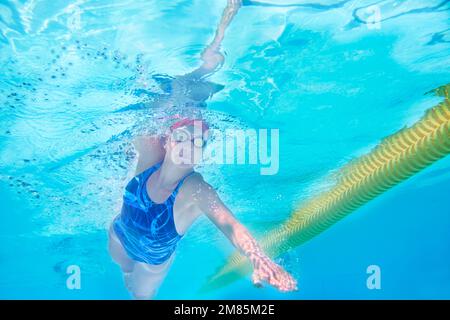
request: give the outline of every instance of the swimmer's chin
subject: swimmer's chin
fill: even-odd
[[[188,160],[178,163],[174,163],[175,166],[179,168],[187,169],[191,169],[197,166],[199,164]]]
[[[187,169],[191,169],[195,167],[197,165],[193,164],[178,164],[180,165],[176,165],[180,168]]]

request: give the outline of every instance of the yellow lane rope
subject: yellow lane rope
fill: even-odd
[[[450,153],[450,83],[435,90],[436,95],[445,97],[443,101],[436,106],[428,110],[423,117],[412,126],[401,130],[385,139],[369,153],[343,167],[338,174],[338,181],[331,189],[316,196],[306,202],[293,212],[290,218],[280,226],[270,232],[262,239],[261,244],[269,256],[275,257],[309,240],[322,232],[344,217],[384,192],[417,173]],[[210,278],[201,291],[205,292],[222,287],[248,274],[251,270],[249,263],[242,255],[236,253],[230,257],[229,262]]]

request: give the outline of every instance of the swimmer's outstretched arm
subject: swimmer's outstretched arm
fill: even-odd
[[[225,234],[236,248],[249,259],[253,267],[253,271],[252,280],[255,285],[261,286],[263,281],[267,282],[282,291],[288,291],[297,290],[297,283],[295,279],[280,266],[271,260],[263,251],[257,242],[243,225],[236,219],[232,213],[223,203],[214,189],[202,179],[198,183],[198,190],[197,195],[194,200],[199,210],[206,214],[211,221]]]
[[[220,51],[220,47],[225,35],[225,31],[230,24],[232,20],[239,10],[242,5],[242,0],[228,0],[227,5],[223,12],[221,20],[216,30],[214,39],[212,41],[201,54],[201,58],[203,62],[201,66],[197,69],[190,73],[189,75],[198,77],[202,77],[209,74],[213,73],[222,65],[224,61],[224,57]]]

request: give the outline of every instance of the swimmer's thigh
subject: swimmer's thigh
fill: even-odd
[[[135,264],[135,261],[130,258],[127,254],[120,241],[115,233],[113,227],[112,229],[112,225],[109,230],[109,251],[112,258],[116,263],[120,265],[121,268],[124,273],[128,273],[132,272]]]

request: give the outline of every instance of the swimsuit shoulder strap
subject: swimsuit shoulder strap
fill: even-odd
[[[160,167],[162,163],[162,161],[161,161],[157,163],[143,171],[140,175],[143,179],[141,180],[145,183],[150,176],[150,175]]]

